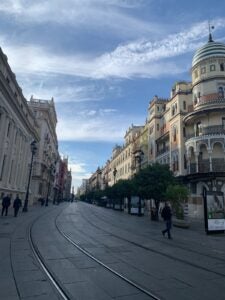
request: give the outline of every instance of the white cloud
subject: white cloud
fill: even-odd
[[[75,117],[73,118],[59,117],[57,129],[57,134],[59,141],[82,141],[86,142],[95,141],[105,141],[103,142],[121,141],[124,134],[130,122],[126,120],[119,120],[116,118],[105,119],[101,117],[97,117],[93,119],[90,119],[88,114],[86,120]],[[118,123],[120,125],[118,128]]]
[[[78,141],[89,142],[93,141],[114,142],[122,142],[124,134],[129,126],[132,122],[140,124],[144,123],[143,116],[137,115],[124,115],[120,113],[115,109],[108,108],[90,109],[87,108],[82,110],[82,109],[77,110],[68,105],[61,110],[60,109],[60,114],[58,117],[57,134],[59,141]]]
[[[119,93],[119,88],[111,90],[110,86],[105,85],[102,83],[101,85],[94,82],[83,82],[75,80],[69,79],[63,76],[50,74],[29,74],[29,77],[25,74],[17,73],[17,79],[19,83],[23,88],[23,92],[24,96],[29,100],[32,94],[36,98],[48,99],[53,97],[56,103],[64,103],[94,101],[99,101],[104,99],[106,94],[114,92],[115,94]]]
[[[194,50],[202,44],[202,39],[208,35],[206,22],[196,24],[188,30],[177,34],[171,35],[164,39],[156,42],[152,42],[148,40],[141,40],[119,46],[111,52],[95,57],[84,57],[80,55],[60,56],[49,52],[43,48],[31,46],[21,46],[9,45],[5,39],[1,41],[5,51],[9,57],[9,61],[16,73],[37,73],[63,74],[76,76],[95,79],[103,79],[113,77],[121,78],[142,77],[147,77],[151,78],[158,77],[165,74],[184,72],[184,66],[177,64],[176,59],[177,56]],[[225,27],[225,19],[222,19],[213,21],[217,29]]]
[[[143,4],[143,1],[139,0],[89,0],[47,0],[49,1],[41,0],[37,2],[24,0],[1,0],[0,7],[0,12],[7,14],[14,18],[19,23],[27,22],[40,24],[52,22],[52,23],[67,24],[71,26],[82,28],[90,27],[88,28],[92,30],[98,29],[102,31],[102,29],[113,32],[115,34],[122,36],[122,35],[135,36],[137,32],[142,33],[140,32],[153,33],[155,29],[163,31],[163,28],[155,24],[150,24],[141,20],[128,15],[129,10]]]
[[[70,168],[73,173],[78,173],[76,174],[80,173],[84,174],[86,171],[85,166],[86,168],[86,164],[85,163],[81,163],[69,162],[69,170]]]
[[[70,161],[69,160],[68,169],[71,170],[72,176],[72,187],[73,185],[76,193],[77,186],[78,187],[81,185],[82,181],[82,179],[87,178],[89,178],[91,175],[91,173],[86,170],[87,167],[85,163],[76,162]]]

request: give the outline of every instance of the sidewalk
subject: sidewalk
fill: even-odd
[[[34,219],[45,212],[47,212],[55,208],[53,205],[47,208],[36,205],[37,206],[29,207],[29,211],[25,213],[19,212],[18,217],[13,217],[13,209],[10,207],[8,216],[0,217],[0,275],[0,299],[9,300],[32,299],[34,298],[38,300],[57,299],[51,285],[50,285],[42,271],[40,269],[30,247],[28,237],[28,230],[29,226]]]

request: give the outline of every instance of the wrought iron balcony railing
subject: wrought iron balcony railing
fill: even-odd
[[[191,163],[190,166],[190,174],[197,173],[201,173],[216,172],[225,172],[225,160],[222,158],[212,158],[212,168],[210,171],[210,163],[209,159],[205,160],[202,161],[198,163],[198,172],[197,171],[197,164],[195,163]]]
[[[225,101],[225,100],[224,96],[221,96],[217,95],[219,96],[212,95],[211,97],[209,96],[202,96],[199,101],[195,106],[196,107],[204,105],[206,105],[214,103],[216,104],[216,103],[220,104],[218,103],[224,103]]]
[[[168,146],[164,147],[164,148],[157,151],[157,156],[161,155],[169,151],[169,146]]]
[[[195,137],[199,137],[207,135],[213,135],[220,134],[218,135],[225,134],[225,126],[221,125],[215,125],[213,126],[209,126],[200,128],[198,131],[199,132],[194,133],[186,134],[186,140]]]

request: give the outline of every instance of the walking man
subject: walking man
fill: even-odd
[[[20,200],[18,193],[16,196],[16,200],[15,198],[13,205],[14,211],[14,217],[18,217],[17,216],[19,209],[22,205],[22,203],[21,198]]]
[[[162,210],[161,215],[164,220],[166,224],[166,229],[162,230],[162,233],[164,237],[166,233],[166,231],[168,235],[168,239],[172,239],[170,231],[171,230],[172,222],[172,214],[171,209],[168,204],[169,203],[165,202],[165,205],[163,209]]]
[[[9,195],[7,195],[3,197],[2,204],[2,211],[1,215],[3,216],[5,212],[5,216],[7,216],[8,212],[8,209],[11,203]]]

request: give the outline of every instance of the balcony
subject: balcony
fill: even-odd
[[[203,127],[199,129],[199,132],[197,133],[186,134],[186,140],[195,137],[199,137],[207,135],[224,135],[225,133],[225,126],[221,125],[215,125],[213,126]]]
[[[169,146],[167,146],[163,148],[159,150],[158,150],[156,155],[158,156],[163,154],[169,151]]]
[[[225,160],[222,158],[213,158],[212,161],[212,170],[210,170],[210,163],[209,159],[204,160],[198,163],[198,173],[197,170],[197,164],[195,163],[191,163],[190,166],[190,174],[199,173],[219,172],[225,172]]]
[[[218,95],[217,93],[213,93],[215,94],[205,95],[201,97],[200,98],[198,102],[195,106],[195,108],[196,108],[203,105],[219,104],[223,103],[224,105],[225,100],[224,96]]]

